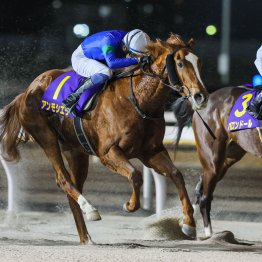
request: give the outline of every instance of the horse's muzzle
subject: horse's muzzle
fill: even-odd
[[[202,109],[206,107],[208,99],[208,95],[200,92],[198,93],[197,93],[192,96],[193,108],[200,109]]]

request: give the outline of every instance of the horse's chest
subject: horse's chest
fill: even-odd
[[[145,149],[147,150],[150,148],[155,148],[159,146],[162,142],[164,133],[164,129],[160,126],[148,125],[142,122],[142,124],[137,123],[128,128],[124,128],[124,132],[122,133],[120,145],[122,147],[131,148],[135,151],[140,151]]]

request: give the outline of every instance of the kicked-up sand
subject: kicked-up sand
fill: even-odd
[[[102,220],[95,222],[86,222],[88,230],[95,244],[80,245],[77,232],[72,214],[69,210],[66,196],[55,184],[54,172],[43,154],[39,149],[31,146],[24,151],[25,160],[11,167],[11,171],[15,184],[14,207],[19,206],[14,214],[5,212],[7,205],[7,183],[4,170],[0,168],[0,262],[35,262],[40,261],[51,262],[70,261],[74,262],[99,261],[128,261],[136,262],[143,261],[195,261],[208,262],[217,261],[221,262],[262,261],[262,234],[261,201],[262,197],[261,160],[247,158],[241,161],[239,167],[229,172],[216,188],[212,208],[212,221],[214,233],[212,238],[204,239],[203,222],[198,214],[197,218],[197,240],[187,239],[182,233],[179,225],[181,218],[181,206],[177,196],[175,187],[171,183],[167,183],[167,208],[172,208],[157,216],[148,211],[138,210],[135,214],[122,215],[121,206],[130,198],[130,187],[127,180],[115,174],[111,174],[103,166],[91,161],[90,170],[84,189],[84,194],[101,212]],[[194,151],[182,151],[177,157],[176,163],[183,173],[189,194],[193,196],[196,183],[201,172]]]
[[[190,261],[238,261],[262,261],[262,223],[257,223],[226,221],[213,221],[215,235],[211,238],[203,240],[201,220],[198,224],[198,239],[192,240],[185,238],[181,232],[178,219],[169,215],[160,217],[153,216],[146,218],[141,217],[102,215],[102,220],[95,222],[87,222],[88,230],[95,244],[80,245],[72,215],[68,212],[63,213],[33,212],[23,212],[11,215],[1,210],[0,239],[0,262],[6,262],[69,261]]]

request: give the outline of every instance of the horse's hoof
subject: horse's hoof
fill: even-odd
[[[96,245],[96,243],[90,239],[86,239],[79,242],[81,243],[79,244],[84,245]]]
[[[182,232],[187,236],[193,239],[197,238],[196,237],[196,227],[193,227],[186,224],[183,224],[182,227]]]
[[[98,211],[96,210],[94,210],[86,214],[86,219],[89,221],[96,221],[101,220],[101,217]]]
[[[96,245],[96,243],[90,239],[88,243],[90,245]]]
[[[130,209],[130,204],[131,203],[127,202],[123,205],[123,210],[129,213],[131,212],[135,212],[138,208],[139,210],[139,205],[138,207],[134,207]]]
[[[123,205],[123,210],[127,212],[130,212],[128,208],[127,209],[128,203],[128,202]]]

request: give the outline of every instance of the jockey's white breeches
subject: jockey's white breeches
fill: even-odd
[[[71,59],[73,69],[80,75],[86,77],[91,77],[92,75],[99,74],[103,74],[111,78],[111,77],[113,73],[111,69],[102,63],[93,59],[87,58],[84,54],[81,45],[73,52]]]

